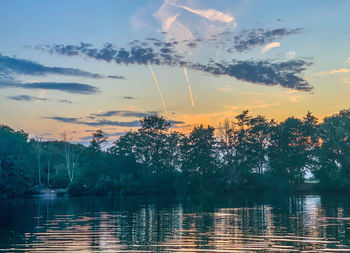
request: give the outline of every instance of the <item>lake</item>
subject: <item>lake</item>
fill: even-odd
[[[254,196],[230,195],[210,197],[184,197],[180,198],[164,197],[125,197],[121,198],[101,197],[86,197],[64,198],[48,197],[44,199],[32,198],[0,201],[0,252],[165,252],[309,252],[329,252],[350,251],[350,198],[345,196],[295,195],[281,195]]]

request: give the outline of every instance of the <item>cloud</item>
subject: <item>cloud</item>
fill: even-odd
[[[217,21],[225,23],[230,23],[235,21],[235,19],[234,17],[230,15],[214,9],[206,9],[202,10],[198,9],[194,9],[184,5],[180,5],[173,3],[169,2],[169,4],[179,8],[181,8],[187,11],[200,16],[207,19],[211,21]]]
[[[289,51],[286,53],[286,57],[289,59],[294,59],[296,55],[296,52],[294,51]]]
[[[130,127],[139,127],[141,122],[137,120],[133,121],[128,121],[124,122],[120,121],[115,121],[107,120],[103,119],[95,121],[85,121],[80,118],[63,117],[57,116],[54,116],[50,117],[42,117],[45,119],[49,119],[64,123],[78,124],[81,125],[93,126],[97,127],[104,126],[111,126]]]
[[[108,75],[107,77],[111,79],[125,79],[125,77],[124,76],[116,75]]]
[[[197,54],[201,46],[207,42],[213,43],[216,38],[220,37],[227,32],[233,31],[236,27],[237,23],[232,15],[213,9],[194,8],[184,4],[180,3],[176,0],[166,0],[157,11],[153,16],[161,22],[162,29],[166,42],[170,42],[173,40],[180,42],[175,45],[176,50],[181,53],[184,57],[190,58]],[[219,45],[221,42],[216,41]]]
[[[233,88],[229,85],[226,85],[225,87],[218,88],[219,91],[223,91],[224,92],[233,90],[231,89]]]
[[[123,96],[123,99],[131,100],[138,99],[136,97],[130,96]]]
[[[176,19],[179,14],[178,12],[177,14],[166,19],[163,23],[163,31],[168,31],[170,27]]]
[[[71,93],[84,94],[94,94],[99,92],[99,90],[95,87],[87,84],[77,83],[66,83],[46,82],[40,82],[36,83],[27,83],[21,84],[20,88],[33,89],[37,89],[54,90],[63,91]]]
[[[300,60],[288,60],[290,61],[280,62],[256,61],[234,61],[231,63],[217,63],[205,65],[199,64],[195,64],[190,67],[216,75],[225,75],[233,77],[240,80],[256,84],[261,84],[269,86],[279,85],[283,87],[304,91],[310,91],[313,89],[306,80],[298,76],[310,63]]]
[[[297,96],[292,96],[288,97],[288,99],[289,101],[294,103],[298,103],[303,96],[299,95],[295,95]]]
[[[170,121],[171,127],[177,127],[177,125],[181,125],[186,123],[183,121],[168,120],[169,123]]]
[[[12,87],[14,88],[35,89],[50,90],[54,90],[66,92],[76,94],[95,94],[99,92],[99,89],[95,87],[88,84],[76,83],[68,83],[46,82],[35,82],[31,83],[1,82],[1,79],[0,82],[0,88]]]
[[[0,72],[11,76],[11,75],[15,74],[37,76],[42,76],[50,74],[70,76],[84,77],[91,78],[105,78],[104,76],[74,68],[50,67],[45,66],[28,60],[20,59],[7,56],[0,54]],[[108,76],[108,78],[117,78],[122,79],[122,76]]]
[[[64,123],[66,123],[84,125],[96,127],[109,126],[130,127],[140,127],[141,125],[139,120],[129,121],[115,121],[103,119],[99,120],[91,121],[87,121],[81,118],[69,117],[53,116],[50,116],[46,117],[41,117],[44,119],[49,119]],[[179,121],[169,120],[169,121],[173,127],[179,124],[183,124],[185,122]]]
[[[24,101],[28,102],[35,101],[49,101],[61,103],[67,103],[71,104],[72,102],[73,101],[64,99],[56,100],[51,100],[53,99],[39,97],[26,95],[20,95],[16,96],[8,96],[7,98],[12,100],[19,101]]]
[[[200,63],[195,63],[185,60],[174,52],[173,43],[168,43],[160,42],[155,39],[155,43],[160,43],[153,48],[148,46],[144,47],[138,42],[133,43],[129,51],[125,48],[115,49],[113,57],[102,58],[104,57],[97,58],[96,55],[103,55],[99,52],[105,48],[99,49],[84,45],[91,45],[84,42],[77,46],[67,45],[48,45],[41,48],[53,53],[68,55],[79,55],[109,62],[114,62],[117,64],[135,64],[144,65],[148,64],[186,67],[215,75],[226,75],[244,81],[256,84],[260,84],[269,86],[276,85],[281,85],[282,87],[308,91],[312,89],[308,82],[299,76],[306,68],[310,63],[303,60],[290,60],[282,62],[268,61],[261,61],[245,60],[237,61],[233,60],[231,63],[210,61],[206,64]],[[295,30],[280,32],[270,32],[273,34],[290,34],[300,30],[296,29]],[[108,43],[107,47],[112,47]]]
[[[146,46],[149,44],[140,43],[135,41],[130,44],[130,49],[121,48],[115,49],[110,43],[106,43],[101,49],[93,48],[90,44],[82,43],[78,46],[70,45],[49,45],[37,47],[35,48],[39,49],[60,55],[71,56],[78,56],[76,55],[85,56],[94,59],[109,62],[114,62],[118,64],[136,64],[145,65],[149,63],[155,65],[173,65],[178,63],[182,57],[174,52],[174,43],[167,43],[158,41],[153,43],[157,46]],[[110,47],[114,49],[107,54],[103,52],[107,50],[111,50]]]
[[[95,114],[91,114],[90,116],[97,117],[110,117],[114,116],[129,117],[143,118],[148,116],[150,115],[157,114],[157,112],[156,111],[142,112],[134,111],[116,110],[111,110],[113,111],[108,111]]]
[[[74,103],[70,100],[64,99],[60,99],[62,100],[57,100],[59,101],[57,102],[70,104]]]
[[[350,69],[348,68],[339,68],[341,69],[336,69],[328,71],[323,71],[315,74],[312,76],[323,76],[337,74],[341,74],[350,72]]]
[[[280,42],[273,42],[271,43],[270,43],[263,47],[261,51],[262,53],[266,53],[268,51],[273,48],[278,47],[280,46]]]
[[[41,98],[33,96],[25,95],[20,95],[16,96],[8,96],[7,98],[12,100],[21,101],[47,101],[47,98]]]
[[[270,30],[266,30],[262,28],[255,29],[248,31],[243,31],[238,35],[234,37],[234,49],[240,52],[250,50],[255,47],[264,45],[283,38],[284,37],[301,33],[303,30],[302,28],[290,29],[285,28],[281,28]]]

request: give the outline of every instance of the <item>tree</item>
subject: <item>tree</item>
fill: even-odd
[[[72,144],[70,140],[68,142],[66,133],[62,133],[62,141],[64,144],[64,149],[65,163],[70,182],[73,182],[75,173],[75,170],[79,160],[79,158],[83,150],[83,146],[79,144]]]
[[[141,130],[143,131],[160,132],[164,131],[168,131],[171,125],[171,123],[165,120],[164,117],[157,115],[151,115],[146,117],[140,121],[141,125]]]
[[[97,130],[97,131],[93,133],[93,138],[91,142],[90,143],[90,148],[91,148],[96,152],[100,152],[102,147],[102,144],[106,142],[108,138],[105,133],[101,130]]]
[[[41,163],[42,145],[42,137],[39,137],[37,134],[34,140],[32,140],[32,141],[35,151],[36,149],[37,159],[37,163],[38,179],[38,183],[40,186],[42,181],[41,178]]]
[[[283,178],[288,179],[289,183],[302,183],[305,179],[305,174],[308,168],[312,163],[312,151],[316,145],[317,141],[315,129],[318,120],[309,113],[308,113],[304,119],[302,120],[291,117],[272,128],[271,135],[271,144],[269,147],[269,153],[270,167],[275,174]]]
[[[3,165],[4,161],[12,156],[16,156],[20,154],[21,153],[21,149],[27,142],[28,135],[22,131],[15,131],[9,127],[4,125],[0,125],[0,185],[2,182],[2,173]]]
[[[183,177],[187,184],[189,191],[200,192],[205,192],[206,188],[214,186],[213,181],[216,173],[215,168],[216,164],[215,155],[215,149],[216,141],[214,137],[214,128],[209,125],[206,129],[202,124],[198,127],[194,127],[194,128],[188,137],[184,137],[182,140],[181,150],[182,164],[182,169]]]
[[[325,118],[323,124],[321,124],[319,131],[320,138],[318,155],[319,163],[319,169],[315,171],[316,176],[318,177],[323,188],[343,190],[350,187],[350,138],[349,140],[350,132],[350,109],[340,111],[339,113]]]
[[[109,150],[110,153],[120,157],[125,156],[136,161],[142,170],[144,188],[149,188],[148,191],[159,192],[172,191],[169,189],[174,189],[174,175],[178,172],[180,167],[178,158],[180,154],[179,147],[182,135],[178,133],[169,131],[171,123],[158,115],[150,115],[141,120],[141,128],[136,131],[127,132],[124,136],[120,137]]]
[[[21,195],[29,191],[32,186],[33,187],[35,174],[34,175],[35,165],[32,161],[35,159],[34,153],[27,141],[28,135],[21,130],[19,131],[15,131],[9,127],[1,125],[0,128],[0,191],[1,191],[9,195]]]

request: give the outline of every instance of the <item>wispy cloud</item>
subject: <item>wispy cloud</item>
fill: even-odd
[[[115,121],[107,120],[103,119],[95,121],[85,121],[80,118],[65,117],[55,116],[50,116],[46,117],[42,117],[45,119],[49,119],[64,123],[76,124],[83,125],[99,127],[102,126],[110,126],[129,127],[139,127],[140,125],[140,121],[136,120],[132,121]]]
[[[52,99],[40,97],[25,95],[19,95],[17,96],[8,96],[7,98],[11,100],[20,101],[30,102],[33,101],[46,101],[53,102],[64,103],[71,104],[72,102],[71,100],[61,99]]]
[[[19,95],[17,96],[8,96],[7,98],[12,100],[21,101],[46,101],[49,99],[45,98],[42,98],[33,96],[25,95]]]
[[[218,88],[219,91],[228,92],[226,91],[231,91],[232,89],[233,88],[229,85],[226,85],[226,86]]]
[[[35,82],[31,83],[9,82],[1,82],[0,80],[0,88],[17,88],[47,90],[53,90],[66,92],[76,94],[95,94],[99,92],[99,89],[95,87],[88,84],[76,83],[68,83],[46,82]]]
[[[263,47],[261,51],[263,53],[265,53],[270,50],[270,49],[275,48],[280,46],[280,42],[273,42],[271,43],[270,43]]]
[[[111,79],[125,79],[125,77],[124,76],[116,75],[108,75],[107,77]]]
[[[177,52],[188,59],[195,57],[202,47],[207,43],[214,43],[215,40],[224,36],[224,34],[230,33],[234,31],[237,25],[236,18],[229,13],[212,8],[198,7],[199,3],[194,3],[190,2],[184,3],[183,1],[173,0],[165,0],[158,10],[152,15],[161,22],[162,30],[166,42],[171,42],[174,40],[177,42],[175,46]],[[223,41],[216,42],[217,46]],[[194,4],[198,6],[195,7]]]
[[[350,69],[348,68],[339,68],[341,69],[336,69],[327,71],[323,71],[315,74],[312,76],[324,76],[328,75],[341,74],[350,72]]]
[[[121,98],[125,99],[130,100],[138,99],[136,97],[130,96],[124,96]]]
[[[294,59],[296,55],[296,52],[294,51],[289,51],[286,53],[286,57],[289,59]]]
[[[93,120],[88,121],[83,119],[83,118],[70,117],[54,116],[49,116],[45,117],[41,117],[44,119],[49,119],[64,123],[74,124],[91,126],[94,127],[112,126],[125,127],[138,127],[141,125],[139,120],[127,121],[116,121],[103,119]],[[184,123],[183,121],[178,121],[170,120],[171,125],[174,126],[181,124],[185,124]]]
[[[181,8],[191,13],[198,15],[211,21],[217,21],[225,23],[230,23],[235,21],[235,19],[234,17],[230,15],[214,9],[197,9],[191,8],[188,6],[177,4],[173,2],[169,1],[168,2],[169,4],[179,8]]]
[[[118,110],[112,110],[110,111],[103,112],[92,114],[91,115],[91,116],[98,117],[109,117],[116,116],[127,117],[131,117],[142,118],[151,115],[159,113],[155,111],[142,112],[136,111]]]
[[[32,61],[6,56],[0,54],[0,72],[10,75],[16,74],[25,75],[38,76],[42,76],[50,74],[59,75],[72,76],[92,78],[105,78],[105,76],[89,72],[74,68],[50,67],[45,66],[41,64]],[[125,77],[119,76],[112,76],[112,75],[107,78],[115,78],[122,79]]]

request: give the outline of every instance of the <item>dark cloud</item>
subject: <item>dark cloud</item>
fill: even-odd
[[[189,47],[193,48],[197,47],[197,43],[193,42],[188,42],[186,45]]]
[[[234,37],[234,47],[237,51],[241,52],[252,49],[253,48],[257,46],[261,46],[274,41],[290,35],[294,35],[302,32],[303,30],[302,28],[290,29],[282,28],[270,30],[266,30],[261,28],[259,29],[255,29],[241,32],[240,34]],[[229,50],[230,51],[233,49]]]
[[[280,85],[283,87],[304,91],[311,91],[312,88],[307,81],[298,76],[302,72],[303,72],[310,63],[300,60],[292,60],[284,62],[253,61],[235,61],[229,64],[225,63],[216,63],[207,65],[195,64],[190,67],[216,75],[226,75],[231,76],[239,80],[245,81],[256,84],[261,84],[269,86]]]
[[[40,82],[36,83],[22,83],[20,87],[22,88],[31,89],[36,89],[55,90],[62,91],[71,93],[84,94],[94,94],[99,92],[98,88],[95,87],[87,84],[77,83],[66,83],[46,82]]]
[[[96,114],[92,114],[89,116],[96,117],[110,117],[114,116],[129,117],[143,118],[148,116],[151,115],[156,114],[158,113],[154,111],[144,112],[133,111],[117,110],[111,110],[113,111],[108,111]]]
[[[114,75],[108,75],[107,77],[111,79],[125,79],[125,77],[124,76]]]
[[[76,83],[67,83],[45,82],[24,83],[8,82],[1,82],[1,79],[0,81],[0,88],[11,87],[15,88],[34,89],[55,90],[60,91],[77,94],[94,94],[99,92],[99,89],[95,87],[88,84]]]
[[[162,42],[156,39],[153,39],[155,48],[148,46],[136,40],[131,43],[129,43],[130,47],[129,49],[121,48],[117,49],[111,43],[106,43],[101,49],[93,48],[91,44],[83,43],[79,45],[64,45],[60,44],[41,46],[35,48],[61,55],[72,56],[78,56],[76,55],[84,56],[98,60],[102,60],[108,62],[114,62],[120,64],[139,64],[144,65],[149,63],[151,64],[162,65],[166,64],[171,65],[178,63],[178,57],[174,57],[174,44]]]
[[[101,49],[93,48],[91,44],[82,43],[77,46],[56,45],[40,47],[42,49],[54,53],[71,56],[78,55],[120,64],[137,64],[144,65],[148,64],[186,67],[215,75],[226,75],[243,81],[270,86],[279,85],[286,88],[290,88],[309,92],[312,88],[307,81],[300,77],[301,73],[311,64],[303,60],[291,60],[282,62],[270,61],[263,61],[245,60],[228,62],[219,62],[211,59],[208,63],[196,63],[184,60],[182,56],[176,54],[173,42],[169,43],[159,41],[158,39],[148,38],[147,40],[153,43],[159,43],[159,46],[149,47],[143,47],[139,41],[134,41],[129,49],[122,48],[118,49],[114,48],[111,44],[107,44]],[[287,29],[283,28],[271,30],[258,29],[246,32],[236,37],[235,48],[239,51],[247,50],[255,46],[264,44],[288,35],[300,33],[303,29]],[[109,52],[108,57],[103,56],[106,50]]]
[[[41,117],[45,119],[50,119],[65,123],[77,123],[79,122],[79,118],[66,117],[54,116],[52,117]]]
[[[7,80],[13,78],[14,75],[23,75],[40,76],[44,76],[49,74],[71,76],[92,78],[96,79],[101,78],[122,79],[126,79],[122,76],[118,75],[110,75],[106,77],[105,76],[89,72],[74,68],[49,67],[27,60],[11,57],[0,54],[0,80],[4,80],[5,76]],[[102,51],[101,54],[105,54]]]
[[[182,121],[168,120],[170,123],[172,128],[173,127],[174,127],[180,124],[180,125],[186,123]]]
[[[31,61],[1,55],[0,53],[0,72],[5,73],[12,74],[16,74],[31,75],[40,76],[50,74],[54,74],[72,76],[86,77],[93,78],[103,78],[99,74],[95,74],[78,69],[72,68],[50,67],[45,66]]]
[[[88,121],[83,118],[66,117],[56,116],[50,116],[46,117],[41,118],[54,120],[59,122],[66,123],[84,125],[95,127],[111,126],[128,127],[141,127],[140,120],[128,121],[115,121],[103,119],[92,121]],[[168,120],[171,124],[171,126],[175,126],[179,124],[184,124],[184,122],[180,121]]]
[[[123,96],[123,99],[131,100],[138,99],[136,97],[130,96]]]
[[[60,99],[62,100],[57,100],[59,101],[57,102],[70,104],[74,103],[70,100],[64,99]]]
[[[12,100],[19,101],[23,101],[27,102],[34,101],[46,101],[62,103],[67,103],[71,104],[72,102],[72,101],[64,99],[56,100],[54,100],[46,98],[42,98],[34,96],[24,95],[19,95],[17,96],[8,96],[7,98]]]
[[[55,116],[51,117],[42,117],[45,119],[50,119],[61,122],[66,123],[77,124],[91,126],[99,127],[104,126],[111,126],[130,127],[138,127],[140,126],[140,122],[139,120],[131,121],[115,121],[107,120],[103,119],[95,121],[87,121],[83,120],[80,118],[62,117],[58,116]]]
[[[41,98],[33,96],[25,95],[19,95],[17,96],[8,96],[7,98],[12,100],[21,101],[46,101],[49,99],[45,98]]]

